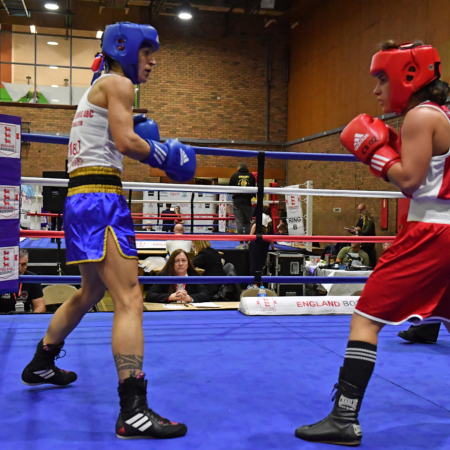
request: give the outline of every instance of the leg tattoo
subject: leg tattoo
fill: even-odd
[[[126,355],[118,353],[114,355],[114,360],[116,365],[117,371],[130,370],[130,377],[136,377],[137,374],[142,371],[143,365],[143,356],[139,355]]]

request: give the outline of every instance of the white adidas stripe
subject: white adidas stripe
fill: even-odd
[[[148,417],[141,413],[139,413],[134,416],[126,421],[124,422],[127,424],[132,426],[142,432],[144,431],[151,426],[152,426],[152,423]]]
[[[125,423],[129,425],[132,425],[134,422],[142,417],[143,417],[143,415],[142,413],[138,413],[138,414],[127,420]]]
[[[43,370],[34,372],[34,374],[38,375],[43,378],[46,379],[50,378],[55,375],[54,371],[51,369],[47,370]]]
[[[133,427],[138,428],[142,425],[149,420],[145,415],[143,418],[139,420],[132,424]]]
[[[139,429],[142,433],[144,431],[151,426],[152,426],[152,422],[149,420],[146,424],[140,427]]]
[[[189,159],[186,154],[184,150],[182,148],[180,151],[181,155],[180,162],[181,166],[185,163],[189,162]]]
[[[374,159],[386,162],[390,161],[390,159],[386,157],[379,155],[375,154],[372,159],[373,162]]]

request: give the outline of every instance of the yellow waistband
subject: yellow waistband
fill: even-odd
[[[69,197],[76,194],[89,193],[111,193],[120,195],[124,195],[124,191],[123,191],[122,187],[117,186],[105,185],[91,184],[93,185],[85,185],[69,189],[67,196]]]
[[[119,178],[121,174],[119,170],[114,168],[106,167],[93,166],[91,167],[84,167],[77,169],[73,171],[69,174],[70,178],[78,176],[95,175],[112,175],[119,176]]]

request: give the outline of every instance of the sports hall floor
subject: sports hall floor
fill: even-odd
[[[0,316],[1,367],[0,400],[0,446],[1,450],[80,449],[235,450],[280,450],[333,448],[327,445],[307,443],[294,438],[295,427],[322,419],[331,410],[330,394],[345,353],[349,316],[313,316],[247,317],[236,311],[172,312],[145,313],[144,326],[146,347],[144,365],[149,383],[149,405],[172,420],[185,422],[190,429],[184,438],[165,441],[121,441],[115,437],[114,426],[118,411],[117,381],[110,346],[112,313],[88,314],[66,342],[67,357],[59,361],[61,368],[77,370],[79,378],[73,386],[61,389],[50,386],[26,387],[20,381],[21,371],[33,354],[36,343],[42,336],[51,315]],[[402,342],[395,334],[404,327],[388,327],[381,334],[378,361],[361,412],[364,449],[450,449],[450,336],[443,329],[437,345],[412,345]]]

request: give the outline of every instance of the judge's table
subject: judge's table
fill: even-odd
[[[179,303],[175,302],[167,303],[154,303],[144,302],[144,311],[165,311],[176,310],[180,311],[209,310],[237,310],[239,306],[240,302],[228,302],[210,301],[212,302],[196,303]]]
[[[373,270],[355,270],[347,271],[349,270],[328,269],[310,266],[306,268],[306,272],[309,269],[315,276],[330,277],[330,283],[325,284],[323,283],[320,285],[327,291],[327,295],[332,296],[345,296],[360,295],[366,283],[332,284],[332,277],[368,277],[372,274]]]

